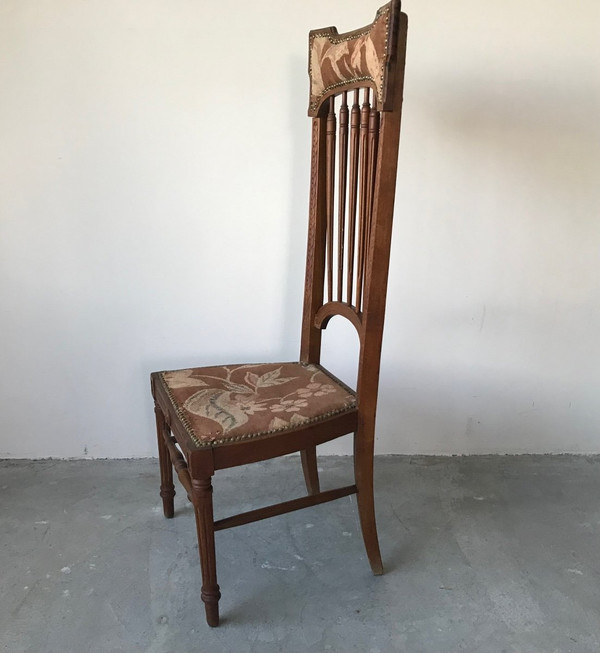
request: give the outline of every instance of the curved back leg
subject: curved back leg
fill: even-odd
[[[354,435],[354,460],[355,480],[357,488],[357,503],[362,533],[365,547],[371,568],[374,575],[383,575],[383,568],[377,533],[374,506],[373,480],[374,436],[373,428],[362,426]]]
[[[301,451],[301,456],[303,472],[308,494],[312,495],[320,493],[320,486],[318,474],[316,452],[316,446],[313,446]]]

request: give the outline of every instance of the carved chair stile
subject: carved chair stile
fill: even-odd
[[[220,592],[216,573],[215,532],[356,493],[364,545],[374,575],[383,573],[375,520],[373,493],[374,432],[399,141],[407,21],[398,0],[393,0],[378,11],[372,25],[340,35],[334,27],[309,32],[310,115],[313,119],[308,244],[300,358],[299,362],[217,366],[152,373],[151,380],[156,416],[161,480],[160,493],[166,518],[174,516],[173,468],[194,507],[202,575],[201,595],[209,625],[218,626]],[[211,477],[218,470],[300,451],[307,496],[214,521]],[[358,331],[360,345],[357,384],[355,392],[320,365],[321,333],[335,314],[347,318]],[[321,492],[317,470],[316,445],[353,432],[355,484]]]

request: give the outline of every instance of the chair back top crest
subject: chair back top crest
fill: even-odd
[[[309,31],[309,66],[310,88],[309,115],[316,116],[325,99],[342,91],[355,88],[368,87],[373,88],[376,107],[380,110],[390,110],[392,106],[393,64],[395,60],[400,16],[400,0],[395,0],[381,7],[372,23],[362,28],[340,34],[335,26]]]
[[[301,354],[302,361],[319,364],[321,347],[321,333],[333,315],[342,315],[356,327],[360,341],[359,367],[357,389],[360,407],[362,395],[375,393],[367,403],[375,406],[383,328],[396,178],[406,43],[407,17],[401,11],[400,0],[392,0],[377,11],[374,21],[366,27],[340,34],[335,27],[313,30],[309,33],[309,72],[310,84],[309,115],[313,118],[312,138],[309,227]]]

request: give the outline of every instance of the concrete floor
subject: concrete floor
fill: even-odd
[[[317,652],[406,653],[499,652],[529,653],[598,652],[600,648],[600,458],[561,456],[487,457],[455,458],[378,457],[376,464],[378,522],[386,575],[371,577],[362,544],[353,497],[216,534],[223,625],[213,630],[206,625],[199,595],[200,579],[193,515],[182,491],[176,496],[176,518],[165,521],[158,503],[156,461],[7,461],[0,463],[2,593],[0,597],[0,650],[16,653],[64,653]],[[215,482],[215,515],[223,516],[304,493],[299,459],[289,458],[218,473]],[[323,486],[352,483],[350,458],[321,458]]]

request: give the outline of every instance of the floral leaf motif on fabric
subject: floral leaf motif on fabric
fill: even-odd
[[[247,383],[255,387],[256,387],[259,379],[259,376],[256,374],[251,372],[247,372],[244,379]]]
[[[254,392],[253,388],[243,384],[234,383],[230,381],[223,381],[224,385],[229,391],[242,394],[253,394]]]
[[[274,386],[283,384],[293,380],[297,377],[280,377],[281,371],[281,367],[267,372],[260,376],[253,373],[248,372],[245,378],[246,382],[251,384],[257,388]]]
[[[279,412],[297,412],[304,408],[308,406],[308,402],[304,399],[283,399],[278,403],[271,406],[271,411],[276,413]]]
[[[267,407],[264,404],[264,402],[254,400],[254,398],[247,398],[236,400],[237,404],[244,413],[248,415],[253,415],[257,412],[266,410]],[[252,396],[256,399],[256,394]]]
[[[176,389],[191,387],[196,387],[207,386],[208,384],[202,380],[191,376],[195,371],[192,369],[185,369],[165,373],[165,379],[171,388]]]
[[[224,434],[236,427],[247,422],[248,418],[247,413],[242,408],[239,402],[232,399],[232,393],[227,391],[213,388],[209,388],[199,391],[186,400],[183,407],[191,413],[203,417],[210,419],[218,423],[222,427]]]
[[[289,423],[279,417],[274,417],[270,422],[268,426],[269,430],[277,430],[282,429],[288,427]]]
[[[300,388],[297,392],[298,395],[304,398],[312,396],[323,396],[332,393],[336,391],[335,387],[331,384],[317,383],[313,382],[308,384],[305,388]]]

